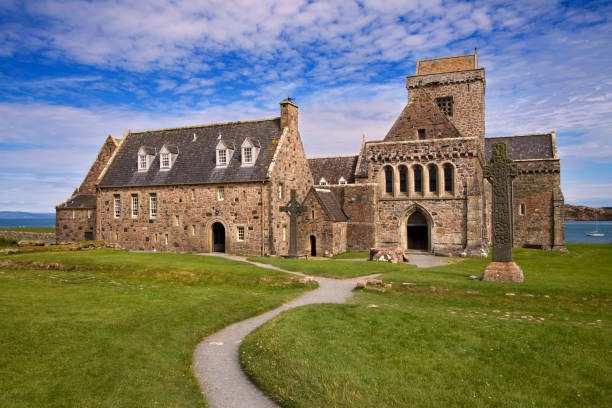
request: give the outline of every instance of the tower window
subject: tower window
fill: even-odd
[[[424,129],[418,129],[418,139],[421,140],[426,139],[426,130]]]
[[[452,193],[453,191],[454,171],[453,166],[449,164],[445,164],[444,167],[444,191],[447,192]]]
[[[447,116],[453,116],[453,100],[452,96],[446,96],[448,97],[444,97],[436,98],[436,103],[439,109]]]
[[[393,192],[393,169],[390,167],[386,167],[384,172],[385,176],[385,193],[390,194],[394,193]]]
[[[404,166],[400,166],[399,169],[400,193],[406,193],[407,191],[407,168]]]
[[[519,214],[521,215],[525,215],[526,213],[526,205],[523,203],[521,203],[519,207]]]
[[[421,166],[417,165],[415,165],[413,169],[414,185],[414,192],[417,193],[422,193],[422,170]]]
[[[431,165],[428,167],[429,181],[429,192],[433,193],[437,192],[437,169],[435,165]]]

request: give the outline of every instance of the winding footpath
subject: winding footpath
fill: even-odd
[[[294,300],[268,312],[228,326],[203,340],[196,348],[194,355],[194,371],[204,395],[210,408],[278,408],[278,405],[265,396],[248,378],[242,370],[239,361],[239,345],[247,335],[258,327],[282,312],[289,309],[309,304],[322,303],[344,303],[350,298],[358,280],[370,277],[364,277],[342,280],[319,277],[312,277],[319,283],[319,288],[308,292]],[[299,276],[308,276],[301,273],[289,271],[270,265],[249,261],[244,257],[222,254],[214,254],[228,259],[250,263],[256,266],[280,271]]]

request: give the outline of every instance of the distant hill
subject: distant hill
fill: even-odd
[[[0,211],[0,219],[25,219],[48,218],[54,218],[56,213],[33,213],[29,212],[11,211]]]
[[[565,205],[565,221],[594,221],[597,214],[599,221],[612,221],[612,208],[602,208],[582,206]]]

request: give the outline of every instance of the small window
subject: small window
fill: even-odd
[[[226,166],[227,164],[227,150],[225,149],[219,149],[221,150],[217,150],[218,156],[218,165],[221,166]]]
[[[426,129],[418,129],[418,139],[421,140],[426,139]]]
[[[154,242],[158,242],[159,238],[159,234],[157,233],[155,233],[154,236]]]
[[[178,214],[175,214],[174,217],[174,226],[180,226],[180,218]]]
[[[429,183],[429,192],[434,193],[438,192],[437,191],[437,167],[433,164],[428,167]]]
[[[390,194],[394,193],[393,192],[393,169],[390,167],[386,167],[384,171],[385,179],[385,193]]]
[[[165,233],[164,238],[164,244],[167,245],[168,245],[169,240],[169,236],[168,233]]]
[[[453,100],[452,96],[447,96],[449,97],[444,97],[436,98],[436,103],[439,109],[447,116],[453,116]]]
[[[147,170],[147,156],[143,154],[144,155],[139,155],[139,170]]]
[[[121,203],[120,196],[118,195],[114,195],[114,216],[115,218],[119,218],[121,214]]]
[[[453,166],[449,164],[445,164],[444,167],[444,191],[447,192],[452,193],[453,191],[453,179],[454,179],[453,175],[454,171],[453,170]]]
[[[407,191],[407,168],[404,166],[400,166],[399,169],[400,192],[401,193],[406,193]]]
[[[115,233],[115,241],[118,241],[119,239],[119,234],[117,233]]]
[[[72,219],[75,219],[75,210],[72,210]]]
[[[157,198],[156,194],[152,193],[149,198],[150,212],[150,217],[153,218],[157,216]]]
[[[519,207],[519,214],[522,215],[526,215],[526,205],[523,203],[521,203]]]
[[[223,186],[219,186],[217,189],[217,198],[219,201],[224,200],[224,188]]]
[[[87,218],[89,219],[91,218],[91,214],[92,214],[91,210],[87,210]]]
[[[245,235],[245,230],[244,226],[238,226],[237,229],[237,240],[240,241],[244,241]]]
[[[138,196],[136,195],[132,195],[131,198],[131,214],[132,218],[137,218],[138,216]]]
[[[422,167],[416,164],[413,168],[414,186],[414,192],[417,193],[422,193]]]
[[[319,182],[319,185],[327,185],[328,183],[325,178],[321,178]]]
[[[313,209],[311,212],[311,219],[315,220],[313,219],[315,219],[315,212]]]
[[[278,198],[281,199],[283,198],[283,184],[281,183],[279,183],[278,188]]]
[[[190,197],[191,201],[195,201],[195,189],[191,189],[190,192]]]
[[[196,235],[196,225],[192,225],[191,228],[191,235],[194,236]]]
[[[252,148],[250,147],[244,147],[243,150],[243,163],[246,164],[252,164],[253,162],[252,152]]]
[[[170,154],[168,153],[161,153],[160,156],[161,164],[160,164],[162,169],[169,169],[170,167]]]
[[[286,241],[286,227],[283,227],[282,232],[282,240],[285,241]]]
[[[348,184],[347,183],[347,182],[345,178],[343,177],[342,176],[339,180],[339,184],[342,185]]]

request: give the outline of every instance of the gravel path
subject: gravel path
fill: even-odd
[[[341,280],[318,277],[313,278],[320,284],[318,289],[306,293],[294,300],[266,313],[231,325],[204,339],[197,347],[194,353],[194,371],[210,408],[275,408],[279,406],[266,397],[248,378],[241,368],[239,361],[239,347],[242,340],[251,332],[264,323],[286,310],[304,305],[316,303],[344,303],[350,298],[358,280],[365,277]],[[274,266],[249,261],[244,257],[222,254],[211,254],[229,259],[251,263],[259,267],[272,269],[300,276],[307,276],[302,273],[287,271]]]

